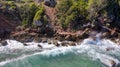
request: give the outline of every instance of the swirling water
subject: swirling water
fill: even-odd
[[[99,42],[103,45],[92,45],[88,43],[88,44],[83,43],[79,44],[76,45],[78,46],[59,47],[55,47],[53,44],[49,45],[46,43],[35,43],[33,42],[29,43],[28,42],[29,46],[23,46],[23,44],[14,40],[8,40],[6,41],[10,44],[9,45],[0,47],[0,67],[107,67],[112,67],[112,65],[111,61],[114,61],[116,63],[115,66],[116,67],[120,67],[119,65],[120,57],[120,46],[117,45],[109,40],[105,40],[105,39]],[[111,48],[111,47],[115,49],[109,50],[111,51],[106,51],[106,48]],[[42,49],[37,46],[37,44],[41,44],[43,47]]]

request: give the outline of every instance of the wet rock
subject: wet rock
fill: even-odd
[[[39,43],[38,46],[38,47],[43,48]]]
[[[56,43],[55,46],[60,47],[60,44],[58,43]]]
[[[58,47],[60,46],[60,43],[59,45],[58,40],[53,40],[53,44]]]
[[[70,44],[67,42],[62,42],[61,45],[64,46],[68,46]]]
[[[24,43],[22,44],[25,46],[30,46],[28,44]]]
[[[112,60],[110,60],[110,63],[113,65],[110,67],[116,67],[116,62]]]
[[[41,40],[42,43],[47,43],[47,38],[42,38],[42,42]]]
[[[7,46],[8,45],[7,41],[1,41],[2,46]]]

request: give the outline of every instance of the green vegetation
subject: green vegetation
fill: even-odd
[[[118,26],[120,25],[119,19],[120,17],[120,0],[59,0],[61,1],[56,1],[58,2],[56,7],[54,8],[57,8],[57,12],[58,11],[56,15],[57,15],[57,20],[56,22],[60,25],[61,25],[64,30],[70,29],[77,30],[81,29],[83,25],[87,23],[89,21],[94,23],[94,19],[95,21],[98,17],[102,16],[100,17],[107,17],[107,18],[111,16],[115,18],[114,24]],[[34,26],[33,23],[38,22],[40,22],[45,25],[46,24],[48,23],[48,18],[50,18],[46,15],[45,10],[43,6],[43,3],[40,3],[39,6],[37,2],[37,4],[32,1],[34,0],[8,0],[6,1],[1,1],[2,5],[1,9],[2,9],[3,12],[7,11],[12,14],[15,13],[15,15],[19,17],[19,18],[22,22],[22,25],[25,27],[30,27]]]
[[[34,17],[34,24],[37,20],[37,22],[43,22],[41,23],[45,25],[46,23],[47,25],[48,20],[47,22],[47,16],[46,18],[45,12],[43,7],[41,7],[36,13]]]
[[[34,3],[28,3],[30,4],[27,3],[22,5],[21,5],[20,9],[20,13],[22,21],[22,25],[26,27],[27,27],[31,26],[33,19],[34,16],[38,8]]]
[[[65,29],[69,28],[77,30],[77,29],[81,29],[81,26],[88,21],[88,20],[92,22],[96,19],[98,19],[96,18],[100,16],[104,16],[108,17],[111,16],[115,16],[116,20],[117,24],[118,23],[120,16],[120,5],[119,7],[120,1],[118,0],[111,0],[113,1],[107,0],[62,0],[62,2],[61,0],[57,6],[58,10],[58,16],[57,16],[59,20],[59,22],[63,25],[61,26]]]
[[[59,10],[58,15],[59,23],[60,21],[64,29],[71,27],[69,28],[74,29],[79,29],[84,22],[86,21],[87,11],[86,12],[87,2],[84,0],[63,0],[59,3],[61,4],[58,4],[58,8]]]
[[[20,8],[20,13],[22,21],[22,25],[26,27],[30,27],[34,25],[33,24],[34,16],[37,14],[35,13],[39,11],[39,10],[43,10],[43,8],[38,8],[40,7],[34,4],[36,3],[30,2],[32,3],[27,3],[22,5]],[[42,12],[43,12],[44,11],[42,11]],[[41,14],[40,13],[40,15],[41,15]]]

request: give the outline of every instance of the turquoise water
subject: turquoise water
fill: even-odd
[[[6,64],[3,66],[1,67],[103,67],[103,66],[99,60],[94,61],[90,58],[86,56],[82,55],[80,55],[72,53],[70,53],[63,55],[64,54],[60,54],[59,56],[51,56],[47,57],[49,56],[39,55],[40,54],[36,55],[27,57],[23,59],[21,59],[14,61],[11,62]]]

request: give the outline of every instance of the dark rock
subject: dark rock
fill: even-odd
[[[55,46],[59,47],[61,45],[58,43],[56,43]]]
[[[23,44],[24,46],[28,46],[28,44],[24,43]]]
[[[43,48],[39,43],[38,46],[38,47]]]
[[[7,46],[8,45],[7,41],[1,41],[2,46]]]

